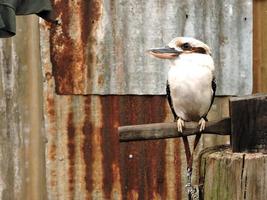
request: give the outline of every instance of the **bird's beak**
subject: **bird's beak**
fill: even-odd
[[[167,46],[163,48],[159,48],[149,49],[147,52],[152,55],[158,58],[165,59],[173,59],[179,56],[183,51],[181,48],[177,48],[175,49]]]

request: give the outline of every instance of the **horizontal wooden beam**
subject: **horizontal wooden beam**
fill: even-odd
[[[124,126],[118,128],[120,142],[138,141],[143,140],[153,140],[160,139],[175,138],[177,137],[194,135],[199,132],[199,127],[197,122],[185,122],[185,127],[182,134],[177,131],[177,126],[175,122],[171,123],[158,123],[138,125]],[[230,118],[224,118],[223,120],[207,122],[206,127],[203,133],[204,134],[228,135],[230,135],[231,131],[231,123]]]

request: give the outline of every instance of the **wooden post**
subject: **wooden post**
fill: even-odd
[[[232,140],[231,140],[233,152],[260,152],[267,153],[267,95],[259,94],[255,95],[239,97],[235,97],[230,99],[230,113],[232,122],[231,123]]]
[[[230,147],[222,146],[217,147],[209,148],[202,151],[199,158],[200,164],[200,171],[199,175],[200,185],[202,185],[202,195],[201,199],[208,200],[267,200],[267,188],[266,184],[267,180],[267,155],[260,153],[233,153]]]
[[[227,147],[223,146],[205,149],[201,152],[199,159],[199,177],[200,185],[203,185],[202,199],[207,200],[267,200],[267,155],[262,153],[267,153],[267,95],[258,94],[249,96],[230,98],[230,105],[231,127],[231,146]]]

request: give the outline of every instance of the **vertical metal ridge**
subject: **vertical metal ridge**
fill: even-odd
[[[103,146],[104,164],[103,162],[104,168],[104,177],[103,181],[105,186],[104,189],[106,199],[112,199],[117,200],[122,199],[121,183],[120,170],[119,161],[120,147],[117,130],[119,124],[120,106],[119,102],[120,96],[108,96],[106,97],[100,97],[102,107],[101,112],[103,115],[103,126],[101,130],[103,138]]]
[[[97,60],[96,54],[97,50],[96,44],[97,40],[97,29],[102,10],[102,1],[97,0],[83,1],[76,0],[74,1],[55,1],[53,4],[57,16],[62,24],[59,26],[52,26],[51,29],[50,39],[51,43],[51,61],[53,64],[53,72],[55,76],[56,86],[56,91],[61,94],[82,94],[86,89],[91,87],[91,72],[95,67]]]
[[[159,141],[121,143],[121,167],[123,192],[123,196],[128,199],[147,199],[164,198],[166,191],[164,173],[160,173],[165,170],[165,158],[166,141],[162,140]],[[126,96],[121,98],[122,106],[120,110],[121,115],[120,122],[121,125],[147,123],[151,123],[165,120],[166,115],[163,108],[166,106],[166,101],[165,97],[159,96]],[[159,108],[155,110],[155,104]]]
[[[84,109],[85,115],[83,129],[83,133],[84,137],[83,142],[83,149],[82,147],[83,152],[83,156],[85,167],[85,174],[84,179],[86,187],[87,197],[88,198],[89,194],[91,194],[93,190],[92,179],[91,173],[93,169],[92,168],[92,159],[93,153],[92,146],[91,142],[92,140],[90,136],[92,134],[93,128],[93,123],[92,125],[90,118],[92,117],[90,116],[91,110],[91,99],[92,98],[88,97],[84,100]]]
[[[0,45],[0,102],[0,136],[1,140],[0,155],[1,160],[0,169],[0,199],[41,199],[46,197],[44,162],[45,162],[44,155],[42,110],[41,103],[42,86],[40,80],[40,68],[35,67],[40,65],[40,54],[34,55],[39,49],[39,44],[34,42],[39,39],[38,22],[37,17],[31,16],[26,17],[17,17],[17,34],[15,37],[8,39],[1,38]],[[35,190],[30,189],[35,186]]]
[[[164,173],[165,178],[165,182],[167,190],[165,195],[166,195],[165,199],[182,199],[182,192],[183,188],[182,186],[181,179],[184,173],[181,170],[182,163],[181,156],[181,152],[179,147],[183,145],[181,143],[179,140],[173,139],[169,139],[167,143],[166,144],[165,157],[166,155],[165,169],[166,169]]]
[[[74,198],[75,184],[76,168],[75,170],[76,158],[76,151],[75,130],[74,119],[72,108],[67,115],[67,142],[68,160],[68,170],[67,168],[69,186],[68,187],[69,199],[73,199]]]

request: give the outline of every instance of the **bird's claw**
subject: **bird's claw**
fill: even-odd
[[[181,132],[182,134],[182,130],[184,126],[184,121],[180,118],[178,118],[177,122],[177,126],[178,132]]]
[[[199,131],[201,132],[205,129],[206,121],[204,118],[201,118],[198,123],[199,125]]]

